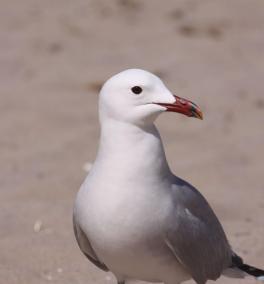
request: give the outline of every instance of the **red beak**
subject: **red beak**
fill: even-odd
[[[201,111],[197,105],[190,101],[186,99],[176,96],[174,96],[176,100],[175,103],[171,104],[163,103],[157,103],[158,105],[166,107],[167,111],[172,112],[176,112],[181,113],[187,116],[191,117],[195,117],[201,119],[203,119],[203,115]]]

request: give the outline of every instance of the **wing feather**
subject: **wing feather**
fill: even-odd
[[[177,178],[176,182],[173,186],[173,194],[174,210],[173,219],[167,232],[166,238],[166,242],[168,246],[173,252],[175,256],[178,260],[192,276],[197,283],[201,284],[205,283],[208,279],[215,280],[220,276],[224,269],[230,266],[232,262],[232,251],[228,242],[226,236],[222,227],[216,216],[206,200],[194,187],[184,181]]]
[[[99,260],[99,259],[95,253],[87,237],[78,224],[75,219],[74,214],[73,217],[73,223],[74,233],[78,244],[81,250],[88,259],[95,265],[99,268],[105,271],[109,271],[109,270],[105,264]]]

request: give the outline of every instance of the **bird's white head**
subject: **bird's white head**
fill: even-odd
[[[193,116],[198,118],[202,118],[202,114],[198,107],[193,103],[185,99],[173,95],[158,77],[151,73],[140,69],[128,69],[111,77],[103,86],[100,93],[99,106],[99,110],[101,122],[107,119],[112,119],[120,121],[132,123],[138,125],[144,125],[153,123],[157,116],[164,111],[170,111],[182,113],[188,116]]]

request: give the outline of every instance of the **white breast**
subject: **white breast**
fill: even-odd
[[[111,270],[117,273],[125,275],[130,278],[142,276],[140,279],[151,281],[161,281],[161,276],[165,273],[163,270],[168,268],[175,263],[175,259],[166,246],[164,240],[164,234],[165,230],[164,225],[169,213],[170,204],[170,199],[166,198],[166,194],[159,194],[159,190],[148,191],[138,187],[127,191],[128,185],[123,185],[125,190],[121,191],[112,184],[105,184],[101,188],[97,183],[97,188],[88,188],[94,183],[88,179],[78,194],[77,205],[78,214],[82,223],[81,225],[97,255]],[[167,267],[161,266],[161,263],[170,263]]]
[[[125,129],[118,124],[111,124],[111,132],[106,123],[102,130],[102,138],[100,144],[100,149],[93,167],[77,196],[76,208],[79,224],[89,240],[97,256],[115,275],[122,275],[126,278],[173,283],[179,282],[188,278],[175,257],[165,243],[166,228],[173,207],[170,189],[171,184],[170,180],[171,174],[165,156],[158,132],[154,126],[146,131],[131,126]],[[112,133],[116,133],[113,140]]]

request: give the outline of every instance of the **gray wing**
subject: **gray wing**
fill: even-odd
[[[96,255],[87,237],[80,227],[75,219],[74,214],[73,216],[73,223],[74,233],[78,244],[81,250],[88,259],[95,265],[99,268],[105,271],[109,271],[109,270],[104,263],[101,262]]]
[[[166,241],[167,245],[171,249],[178,260],[192,276],[195,281],[199,284],[205,283],[208,279],[215,280],[220,276],[224,269],[230,266],[232,262],[232,251],[222,227],[216,216],[206,200],[194,187],[182,180],[175,177],[175,183],[172,188],[173,194],[174,210],[173,219],[167,232]]]

